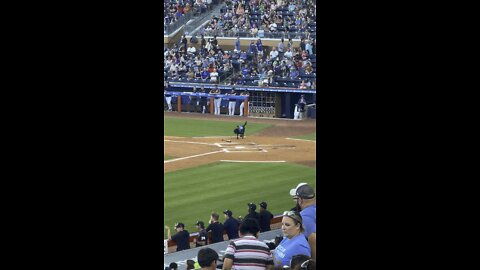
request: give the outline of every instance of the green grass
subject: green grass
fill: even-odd
[[[172,159],[175,157],[167,156],[169,155],[164,155],[164,161],[167,160]]]
[[[294,138],[307,140],[316,141],[316,133],[312,133],[314,134],[309,134],[301,136],[294,137]]]
[[[316,169],[295,164],[279,163],[250,163],[246,164],[236,163],[224,163],[220,162],[200,167],[165,173],[164,192],[164,221],[172,228],[177,221],[185,224],[187,230],[191,233],[195,232],[194,224],[198,219],[207,223],[212,211],[219,213],[221,217],[219,221],[224,222],[224,216],[222,212],[227,209],[231,209],[235,217],[247,215],[247,203],[252,202],[256,203],[259,210],[258,202],[264,201],[268,203],[268,209],[275,215],[291,209],[295,204],[289,195],[289,191],[301,182],[306,182],[315,187]],[[166,229],[163,235],[166,239]]]
[[[191,137],[225,136],[234,136],[233,130],[235,129],[237,125],[241,125],[245,122],[243,119],[224,121],[216,120],[218,121],[196,119],[164,117],[164,136]],[[271,126],[267,124],[248,123],[246,127],[246,132],[247,136],[257,133],[262,130]]]

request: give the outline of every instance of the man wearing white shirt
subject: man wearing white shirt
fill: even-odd
[[[192,45],[187,49],[187,53],[190,54],[194,54],[196,52],[196,48]]]
[[[278,57],[278,52],[275,47],[273,47],[271,53],[270,51],[270,56],[272,60],[277,57]]]
[[[217,81],[218,74],[217,69],[214,69],[212,73],[210,73],[211,82],[216,83]]]

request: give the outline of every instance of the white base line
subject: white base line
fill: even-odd
[[[288,140],[295,140],[299,141],[312,142],[316,144],[316,141],[310,140],[301,139],[289,138],[285,138]]]
[[[181,141],[168,140],[164,140],[164,142],[168,142],[181,143],[192,144],[205,145],[214,146],[218,146],[217,144],[207,143],[197,142]]]
[[[192,156],[184,157],[170,160],[164,161],[164,164],[173,162],[187,159],[199,157],[213,154],[218,153],[223,153],[224,151],[222,150],[220,151],[218,151],[206,153]]]
[[[203,137],[191,137],[194,138],[201,138],[199,139],[204,138],[234,138],[234,136],[207,136]]]
[[[241,163],[284,163],[287,161],[249,161],[233,160],[221,160],[219,161],[224,162]]]

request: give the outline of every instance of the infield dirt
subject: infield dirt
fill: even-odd
[[[316,132],[316,120],[303,120],[299,121],[280,119],[265,119],[219,116],[195,114],[181,113],[171,113],[165,112],[165,116],[172,117],[215,120],[232,122],[232,136],[226,137],[214,137],[196,138],[164,137],[164,155],[176,157],[172,160],[164,161],[164,172],[170,172],[182,169],[189,168],[216,162],[223,160],[246,161],[282,161],[300,164],[316,168],[316,141],[294,140],[289,138],[310,134]],[[272,127],[267,128],[256,134],[252,135],[248,134],[248,125],[245,139],[237,139],[233,132],[235,125],[246,120],[251,123],[263,123],[272,125]]]

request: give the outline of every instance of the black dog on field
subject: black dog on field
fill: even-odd
[[[237,135],[237,139],[239,139],[239,135],[242,139],[244,138],[245,130],[245,126],[247,125],[247,121],[243,124],[245,125],[237,126],[236,130],[235,128],[233,133]]]

